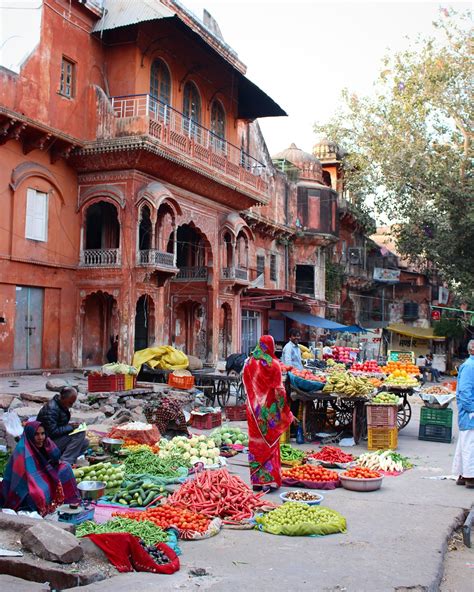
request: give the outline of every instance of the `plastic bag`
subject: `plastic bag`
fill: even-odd
[[[328,508],[321,508],[325,513],[329,512],[332,516],[332,521],[322,523],[304,522],[286,525],[268,524],[266,520],[267,514],[258,514],[255,518],[256,527],[262,531],[277,535],[296,536],[322,536],[330,534],[342,533],[346,533],[346,520],[340,513]]]
[[[4,424],[7,432],[14,437],[20,437],[23,433],[23,427],[20,420],[19,416],[13,411],[9,411],[4,414],[2,418]]]

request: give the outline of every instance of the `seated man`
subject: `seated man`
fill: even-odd
[[[85,432],[78,433],[71,436],[69,435],[78,425],[70,422],[71,415],[70,410],[74,404],[77,398],[77,391],[72,387],[63,387],[58,395],[56,395],[40,409],[37,417],[37,421],[41,422],[45,429],[47,436],[52,439],[54,443],[59,449],[61,453],[61,460],[70,464],[74,464],[81,455],[87,450],[89,443],[85,436]]]
[[[433,355],[429,353],[426,357],[426,362],[425,369],[429,372],[431,373],[431,381],[434,382],[440,382],[440,374],[439,370],[433,367]]]

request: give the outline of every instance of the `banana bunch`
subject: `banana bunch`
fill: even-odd
[[[367,378],[354,376],[346,372],[335,372],[330,374],[324,387],[322,392],[331,393],[337,393],[348,397],[353,396],[364,396],[370,394],[374,389],[374,388]]]
[[[314,359],[314,355],[313,354],[309,348],[301,344],[298,344],[298,346],[301,352],[301,355],[302,359]]]

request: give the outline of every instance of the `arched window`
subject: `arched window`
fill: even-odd
[[[214,100],[211,107],[211,144],[216,151],[225,152],[226,147],[225,138],[225,133],[226,121],[224,109],[219,101]]]
[[[171,78],[169,70],[165,63],[161,59],[157,59],[152,62],[150,77],[150,92],[151,98],[150,105],[150,109],[156,116],[160,116],[166,119],[171,98]]]
[[[195,84],[189,81],[184,85],[183,100],[183,112],[184,116],[183,121],[183,127],[187,134],[192,137],[197,141],[199,141],[201,137],[201,130],[200,126],[201,120],[201,99],[197,88]]]

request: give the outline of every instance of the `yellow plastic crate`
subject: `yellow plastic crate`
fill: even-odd
[[[396,449],[398,446],[398,428],[374,428],[368,427],[368,450],[391,449]]]
[[[136,376],[134,375],[133,375],[128,374],[124,375],[124,390],[131,390],[135,388],[136,380]]]

